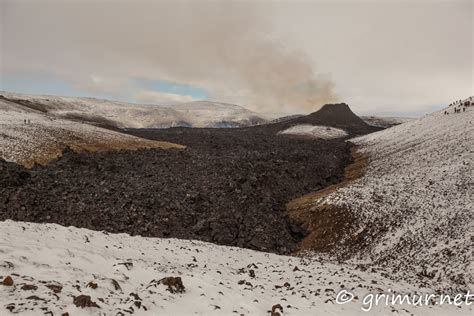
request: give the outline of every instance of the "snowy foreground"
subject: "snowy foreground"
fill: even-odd
[[[9,315],[7,309],[22,315],[42,315],[51,310],[55,316],[67,312],[72,316],[83,315],[214,315],[267,315],[273,305],[279,304],[283,307],[284,315],[395,315],[472,315],[472,309],[464,303],[459,307],[447,304],[422,306],[404,305],[386,306],[379,302],[379,306],[364,305],[369,312],[362,311],[364,297],[369,293],[375,294],[389,291],[412,294],[430,293],[428,289],[416,288],[403,281],[393,282],[382,276],[383,270],[360,271],[349,265],[329,263],[312,258],[301,258],[281,256],[232,247],[217,246],[209,243],[167,239],[134,237],[124,234],[109,234],[53,224],[36,224],[7,221],[0,223],[0,279],[12,276],[13,286],[0,285],[0,315]],[[185,293],[170,293],[165,285],[159,284],[158,280],[170,276],[180,276],[185,287]],[[74,297],[87,294],[98,307],[78,308],[73,303]],[[356,297],[353,301],[342,305],[336,303],[336,295],[342,290],[351,291]]]

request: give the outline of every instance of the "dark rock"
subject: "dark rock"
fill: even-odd
[[[141,301],[142,300],[139,296],[138,294],[134,293],[130,293],[130,297],[131,296],[136,300]]]
[[[8,276],[4,278],[2,284],[6,286],[12,286],[14,282],[13,281],[12,277],[10,276]]]
[[[33,296],[26,297],[26,299],[31,300],[37,300],[46,301],[45,299],[41,298],[36,295],[31,295]]]
[[[13,309],[14,311],[16,305],[13,303],[9,303],[11,304],[8,304],[4,307],[11,312],[13,312]]]
[[[92,301],[90,296],[86,295],[80,295],[76,297],[74,297],[73,302],[74,305],[78,307],[84,308],[85,307],[95,307],[100,308],[96,303]]]
[[[167,286],[167,290],[172,293],[181,293],[185,292],[185,288],[182,281],[181,277],[167,277],[160,280],[159,283]]]
[[[279,304],[275,304],[277,305],[273,305],[271,311],[271,316],[278,316],[282,315],[279,313],[283,313],[283,307]]]
[[[255,278],[255,271],[252,269],[249,270],[249,275],[251,278]]]
[[[24,284],[21,288],[21,289],[26,291],[29,290],[37,290],[38,287],[35,285],[28,284]]]
[[[49,284],[45,286],[48,288],[55,293],[56,293],[56,294],[61,292],[62,290],[62,286],[54,284]]]
[[[122,290],[120,284],[114,279],[111,280],[113,287],[114,285],[114,289],[117,291],[121,291]]]

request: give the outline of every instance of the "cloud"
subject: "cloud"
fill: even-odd
[[[111,95],[119,98],[128,96],[134,90],[127,78],[123,77],[103,76],[92,73],[88,76],[84,76],[80,77],[79,75],[73,76],[72,79],[70,77],[66,77],[71,83],[74,88],[81,91],[86,91],[94,94],[103,95]]]
[[[121,84],[133,77],[167,80],[198,86],[208,91],[211,98],[223,100],[235,99],[234,91],[239,91],[239,103],[266,110],[289,107],[312,110],[327,102],[334,101],[333,85],[327,78],[316,73],[310,59],[303,51],[286,46],[271,34],[272,28],[268,20],[266,7],[242,2],[175,2],[121,1],[115,2],[101,1],[95,2],[63,1],[7,1],[2,27],[5,46],[5,63],[7,70],[51,71],[66,79],[74,82],[75,86],[88,91],[122,94],[129,88]]]
[[[134,78],[175,82],[203,90],[210,99],[244,105],[255,111],[289,113],[313,111],[326,102],[345,101],[361,112],[380,112],[397,108],[405,112],[413,107],[444,103],[473,93],[473,48],[472,1],[391,1],[371,2],[347,1],[267,2],[221,1],[107,1],[3,0],[0,21],[2,53],[0,71],[4,73],[47,72],[66,81],[82,92],[107,94],[124,101],[153,91],[149,87],[136,85]]]

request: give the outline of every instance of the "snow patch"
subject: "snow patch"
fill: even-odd
[[[290,135],[309,136],[309,137],[325,139],[331,139],[344,137],[348,135],[346,131],[336,128],[327,126],[302,124],[294,126],[282,131],[278,134]]]

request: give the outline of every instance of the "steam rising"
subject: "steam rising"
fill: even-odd
[[[144,1],[102,2],[63,1],[39,2],[7,2],[4,6],[3,38],[5,54],[3,67],[8,71],[18,71],[22,69],[53,72],[82,90],[95,93],[102,92],[117,98],[135,98],[138,102],[146,94],[148,102],[153,93],[133,84],[132,78],[158,79],[190,84],[208,90],[211,99],[242,104],[261,112],[308,112],[336,99],[331,81],[315,72],[308,57],[294,49],[281,45],[272,33],[272,27],[265,17],[270,14],[263,5],[221,2],[148,2]],[[18,21],[22,21],[22,27],[18,28]]]

